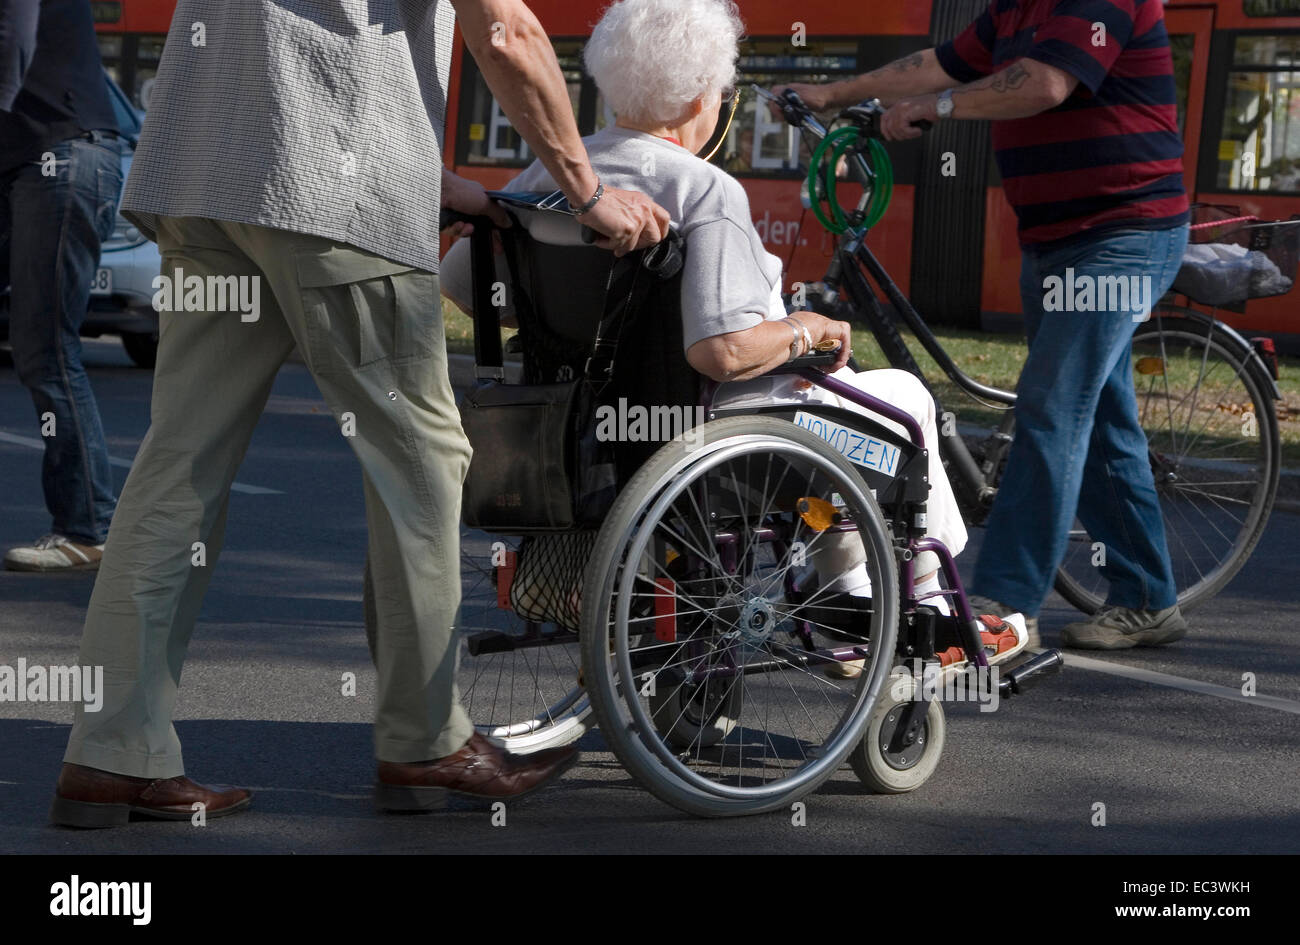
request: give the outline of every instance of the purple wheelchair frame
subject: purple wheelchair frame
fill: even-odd
[[[985,667],[989,665],[982,646],[977,622],[960,579],[953,554],[939,539],[915,533],[920,531],[908,524],[907,549],[911,554],[904,555],[899,574],[901,589],[899,615],[913,613],[922,601],[938,597],[951,597],[961,631],[962,645],[968,660],[976,666]],[[925,454],[927,450],[922,430],[912,415],[889,403],[872,396],[806,363],[801,365],[798,359],[787,370],[773,373],[792,373],[850,402],[902,426],[910,442]],[[938,558],[949,589],[935,591],[915,597],[915,555],[926,551],[933,552]],[[860,647],[842,646],[814,651],[823,659],[843,662],[866,658],[868,654]],[[718,542],[721,561],[729,571],[735,567],[734,555],[735,535],[719,535],[714,539]],[[719,387],[717,382],[709,381],[702,386],[700,405],[709,410]],[[806,641],[812,641],[813,633],[810,620],[796,618],[799,634]],[[798,578],[787,572],[784,588],[788,594],[801,594]],[[828,532],[857,532],[857,527],[850,523],[830,526]],[[923,504],[915,511],[923,511]]]

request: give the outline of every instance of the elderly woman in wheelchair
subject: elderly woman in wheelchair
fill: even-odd
[[[934,401],[920,382],[907,372],[849,370],[849,326],[810,312],[787,313],[781,299],[781,263],[762,247],[740,183],[695,154],[709,142],[731,90],[742,26],[734,5],[716,0],[623,0],[607,9],[584,53],[588,70],[619,120],[585,140],[604,185],[643,190],[668,210],[675,226],[674,253],[650,251],[621,258],[582,243],[576,220],[526,207],[549,207],[554,184],[536,162],[509,183],[517,226],[499,232],[500,253],[484,227],[449,250],[440,273],[444,293],[475,316],[478,376],[490,378],[461,407],[475,453],[464,495],[466,534],[461,687],[472,719],[517,752],[577,739],[595,719],[623,766],[659,798],[698,815],[730,815],[785,807],[849,763],[869,789],[889,793],[913,790],[934,772],[945,739],[942,707],[923,683],[979,669],[968,699],[1004,697],[1020,688],[987,667],[1025,648],[1024,623],[971,614],[952,559],[966,543],[966,530],[938,456]],[[518,321],[525,384],[503,384],[498,328],[502,314]],[[643,422],[680,407],[689,428]],[[595,419],[614,411],[619,435],[601,437]],[[553,502],[558,466],[569,492]],[[1051,666],[1024,667],[1023,680]]]

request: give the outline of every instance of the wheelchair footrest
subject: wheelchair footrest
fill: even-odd
[[[1022,663],[1001,673],[999,680],[1000,698],[1006,699],[1023,693],[1041,681],[1043,677],[1059,673],[1064,664],[1063,654],[1057,648],[1045,651]]]

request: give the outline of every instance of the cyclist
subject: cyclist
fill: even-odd
[[[1017,214],[1023,254],[1021,288],[1029,353],[1019,383],[1015,435],[972,584],[981,609],[1036,615],[1053,584],[1076,512],[1093,539],[1105,546],[1109,605],[1091,619],[1067,625],[1062,635],[1067,646],[1100,649],[1166,644],[1181,638],[1188,627],[1178,608],[1161,513],[1138,415],[1129,355],[1132,333],[1176,276],[1187,240],[1188,203],[1182,181],[1182,145],[1177,126],[1173,69],[1161,3],[1151,0],[996,0],[957,38],[849,80],[819,86],[789,85],[816,111],[876,98],[889,105],[881,129],[890,141],[916,137],[918,121],[993,119],[993,143],[1007,196]],[[1079,311],[1057,299],[1049,288],[1070,278],[1078,286],[1149,277],[1148,290],[1129,298]]]

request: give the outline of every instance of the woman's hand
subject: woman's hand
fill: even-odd
[[[833,320],[811,311],[792,312],[793,317],[804,325],[812,338],[814,347],[823,341],[834,340],[839,342],[836,361],[823,370],[827,373],[832,373],[846,366],[851,353],[851,325],[847,322]]]
[[[688,362],[697,371],[713,380],[721,382],[744,381],[760,376],[789,361],[794,338],[791,329],[796,326],[789,318],[796,320],[804,326],[814,347],[820,342],[833,340],[839,343],[836,361],[823,370],[830,374],[846,365],[850,355],[851,327],[847,322],[834,321],[811,311],[794,312],[788,319],[765,320],[750,328],[709,337],[694,343],[686,353]],[[799,355],[808,354],[803,345],[802,332],[798,332],[799,344],[795,349]]]

